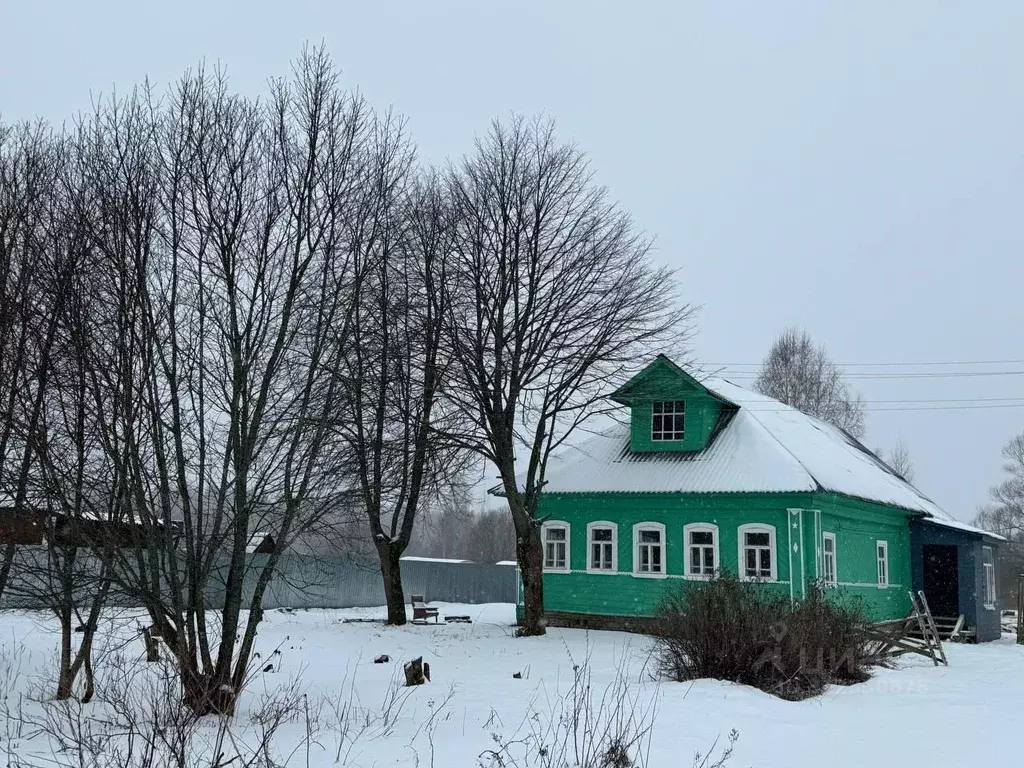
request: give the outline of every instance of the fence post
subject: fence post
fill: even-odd
[[[1017,615],[1016,638],[1016,643],[1024,645],[1024,574],[1018,575],[1017,596]]]

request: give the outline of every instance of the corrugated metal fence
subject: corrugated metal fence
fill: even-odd
[[[268,588],[263,603],[265,608],[335,608],[379,606],[385,603],[381,574],[377,567],[356,565],[346,558],[319,557],[287,553],[281,556],[275,576]],[[516,574],[515,567],[415,560],[402,562],[401,569],[406,600],[413,594],[423,594],[428,601],[467,603],[516,602]],[[245,588],[245,600],[249,598],[259,572],[268,555],[251,555]],[[215,600],[220,595],[214,590],[208,590],[209,597]]]
[[[382,606],[385,602],[381,576],[378,566],[354,564],[350,558],[286,553],[281,556],[276,573],[265,594],[263,608],[338,608]],[[467,603],[515,602],[517,586],[516,568],[508,566],[422,560],[402,561],[402,577],[406,600],[413,594],[423,594],[427,601]],[[12,586],[0,604],[5,607],[38,608],[46,607],[43,597],[45,577],[41,578],[38,562],[32,575],[18,575],[20,562],[16,562],[12,576]],[[248,603],[261,569],[268,555],[250,555],[242,600]],[[207,589],[207,602],[212,608],[223,600],[223,580],[218,585],[216,577]],[[111,605],[125,605],[129,598],[112,594]],[[27,580],[33,583],[31,589],[18,588],[13,585]]]

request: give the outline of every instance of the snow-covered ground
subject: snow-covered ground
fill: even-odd
[[[652,680],[649,639],[621,633],[551,629],[544,638],[515,639],[512,605],[439,605],[441,614],[469,614],[474,623],[390,628],[378,623],[344,621],[383,617],[383,609],[269,611],[259,634],[260,670],[247,690],[234,730],[240,739],[256,732],[251,721],[263,698],[297,681],[317,721],[307,763],[304,746],[292,759],[293,766],[392,766],[397,765],[478,766],[482,752],[495,748],[495,737],[510,741],[544,725],[573,681],[573,666],[589,663],[596,697],[619,677],[628,681],[639,712],[657,703],[647,766],[690,766],[693,755],[737,729],[740,734],[730,766],[776,766],[788,768],[919,765],[1000,765],[1024,723],[1024,649],[1008,639],[979,646],[948,645],[949,668],[934,668],[928,660],[913,656],[895,670],[879,670],[867,684],[832,688],[819,698],[796,703],[780,700],[752,689],[715,681],[675,684]],[[44,690],[57,639],[54,623],[41,613],[0,613],[0,695],[8,699],[0,751],[14,765],[54,765],[54,745],[28,727],[13,724],[16,712],[38,719],[42,704],[21,699]],[[418,655],[431,664],[432,682],[419,688],[395,690],[402,663]],[[308,725],[302,717],[281,727],[276,748],[284,756],[304,740]],[[348,706],[356,714],[342,739],[336,712]],[[104,706],[102,685],[84,712],[101,712]],[[134,641],[120,652],[141,659],[142,642]],[[379,654],[389,655],[391,663],[373,664]],[[125,638],[131,634],[130,622],[120,629]],[[389,714],[386,700],[397,693]]]

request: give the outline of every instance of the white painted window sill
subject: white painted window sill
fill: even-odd
[[[667,574],[663,573],[651,573],[633,572],[633,576],[637,578],[658,579],[663,579],[667,578]]]

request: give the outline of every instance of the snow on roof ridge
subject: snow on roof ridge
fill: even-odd
[[[724,378],[708,377],[709,380],[714,379],[743,392],[745,400],[774,404],[773,411],[792,413],[799,419],[806,421],[831,439],[841,440],[850,447],[860,452],[873,466],[887,475],[890,481],[894,481],[935,509],[925,511],[927,514],[965,525],[953,517],[914,485],[899,475],[882,459],[847,431],[831,423],[763,394],[746,388]],[[781,447],[792,454],[788,446],[756,415],[757,409],[748,408],[748,412],[778,442]],[[794,457],[815,481],[818,485],[822,485],[800,457],[794,454]]]

